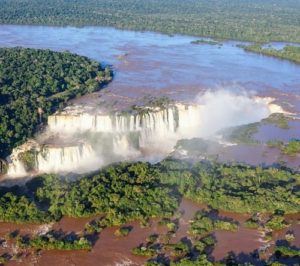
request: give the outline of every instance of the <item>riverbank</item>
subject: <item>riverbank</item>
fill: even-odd
[[[249,46],[240,45],[240,47],[247,51],[255,53],[273,57],[281,59],[288,60],[295,63],[300,64],[300,47],[296,46],[288,45],[281,49],[268,48],[264,48],[263,46],[256,44],[252,45],[247,45]]]

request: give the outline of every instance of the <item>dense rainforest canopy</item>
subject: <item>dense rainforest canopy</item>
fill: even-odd
[[[108,68],[104,69],[97,63],[85,57],[65,52],[55,52],[48,50],[42,50],[18,48],[0,48],[0,158],[3,158],[9,154],[13,148],[25,141],[28,137],[32,137],[47,116],[63,105],[70,99],[96,90],[111,79],[111,73]]]
[[[209,36],[224,39],[236,39],[256,41],[265,41],[276,40],[300,42],[300,0],[294,0],[213,0],[209,1],[199,0],[124,0],[51,0],[46,2],[42,0],[0,0],[0,24],[31,24],[54,25],[72,25],[79,26],[88,25],[111,26],[126,29],[157,31],[172,34],[176,33],[203,36]]]
[[[237,165],[229,165],[205,161],[192,164],[172,159],[167,159],[155,165],[147,163],[121,163],[109,166],[93,174],[85,176],[77,181],[70,181],[54,175],[44,175],[28,182],[25,190],[21,187],[14,187],[10,188],[0,187],[0,221],[23,222],[46,222],[50,220],[58,220],[63,216],[80,217],[91,216],[97,214],[106,214],[105,226],[118,225],[134,219],[146,220],[152,217],[170,217],[177,208],[180,198],[185,197],[201,203],[207,204],[213,208],[242,213],[271,212],[278,210],[288,213],[297,213],[300,209],[300,196],[299,192],[300,174],[294,173],[287,169],[266,168]],[[39,206],[45,206],[41,210]]]
[[[95,174],[84,176],[79,181],[72,181],[53,175],[45,175],[36,178],[28,182],[25,189],[24,187],[14,187],[10,188],[0,187],[0,221],[9,221],[22,223],[29,222],[34,222],[38,223],[47,222],[51,220],[58,220],[65,215],[71,217],[85,217],[97,214],[106,214],[105,225],[119,225],[129,220],[137,219],[146,220],[152,217],[158,217],[170,216],[174,212],[178,205],[175,190],[169,186],[161,183],[158,176],[154,172],[155,169],[148,163],[119,163],[119,164],[107,167]],[[43,210],[38,206],[44,206]]]

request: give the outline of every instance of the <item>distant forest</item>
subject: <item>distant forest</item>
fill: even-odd
[[[7,24],[64,25],[82,26],[86,25],[111,26],[124,29],[158,31],[170,34],[176,33],[200,36],[208,36],[220,39],[236,39],[260,42],[265,41],[287,41],[300,42],[300,0],[213,0],[207,1],[201,0],[88,0],[52,0],[48,1],[40,0],[0,0],[0,23]]]

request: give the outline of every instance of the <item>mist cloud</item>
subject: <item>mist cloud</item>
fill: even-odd
[[[202,130],[199,131],[201,137],[211,137],[218,131],[224,128],[247,124],[259,121],[264,118],[268,117],[271,113],[267,100],[258,97],[253,94],[253,92],[249,93],[242,90],[233,92],[229,90],[221,89],[215,91],[210,90],[197,96],[197,103],[204,106],[201,116],[202,124]]]

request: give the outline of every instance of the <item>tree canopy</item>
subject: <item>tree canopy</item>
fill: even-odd
[[[29,49],[21,48],[0,48],[0,158],[3,158],[9,154],[13,148],[25,141],[28,137],[32,137],[42,123],[47,119],[48,115],[64,105],[70,99],[100,89],[102,85],[111,80],[111,73],[108,68],[104,69],[100,64],[85,57],[67,52],[56,52],[48,50]]]
[[[120,225],[134,219],[145,221],[153,217],[170,217],[178,207],[178,203],[182,197],[189,198],[197,202],[205,203],[213,208],[242,213],[273,212],[280,210],[286,213],[298,213],[300,209],[300,200],[299,187],[300,177],[299,173],[294,173],[288,169],[264,168],[239,165],[229,165],[205,161],[192,164],[172,159],[168,159],[154,165],[140,162],[134,163],[120,163],[109,166],[95,173],[84,176],[74,181],[54,175],[44,175],[34,178],[26,184],[26,190],[16,187],[8,188],[0,187],[1,202],[0,207],[0,220],[18,222],[43,222],[51,220],[59,220],[62,216],[79,217],[86,217],[98,214],[105,215],[98,225],[103,226]],[[225,223],[220,226],[227,226]]]

